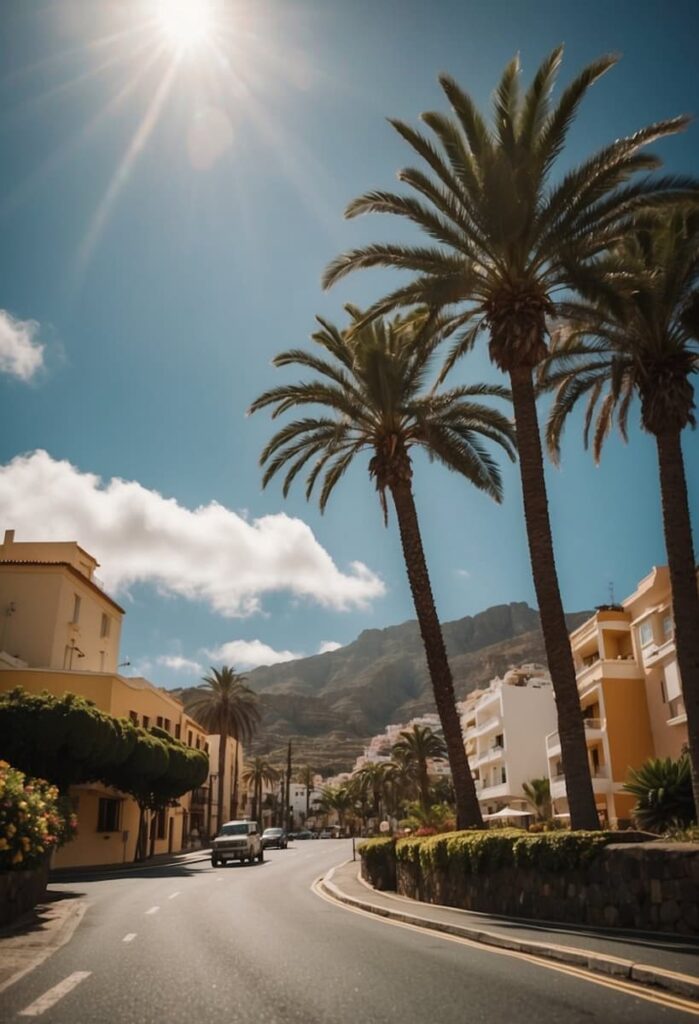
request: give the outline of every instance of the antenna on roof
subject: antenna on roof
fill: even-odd
[[[609,599],[609,603],[614,606],[615,602],[615,597],[614,582],[610,580],[608,584]]]

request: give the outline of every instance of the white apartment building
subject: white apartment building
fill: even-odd
[[[543,665],[527,664],[510,670],[502,677],[493,679],[486,690],[475,691],[460,705],[462,730],[479,801],[484,814],[494,813],[507,805],[528,811],[532,810],[523,793],[524,783],[547,775],[546,736],[556,725],[556,709],[550,677]]]

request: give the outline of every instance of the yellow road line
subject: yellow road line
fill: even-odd
[[[588,982],[668,1008],[682,1011],[699,1018],[699,1003],[673,994],[654,990],[629,981],[598,974],[581,968],[552,961],[530,953],[493,946],[460,936],[456,936],[434,929],[396,920],[349,905],[331,896],[320,888],[320,880],[315,880],[310,889],[322,899],[335,906],[385,924],[413,931],[486,952],[521,960],[544,968],[566,974]]]

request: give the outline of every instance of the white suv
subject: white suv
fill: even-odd
[[[261,863],[265,858],[257,823],[253,821],[242,820],[224,823],[219,833],[212,841],[211,852],[211,862],[214,867],[220,864],[225,864],[227,860],[238,860],[242,863],[247,862],[251,863],[256,859]]]

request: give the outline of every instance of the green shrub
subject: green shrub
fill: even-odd
[[[506,867],[514,866],[545,871],[573,870],[583,866],[593,859],[601,848],[617,838],[614,833],[586,832],[545,832],[533,834],[515,828],[478,831],[463,831],[422,838],[412,837],[399,840],[396,845],[396,858],[399,863],[419,864],[425,872],[446,871],[457,865],[465,874],[480,874]]]
[[[59,797],[57,788],[40,779],[28,778],[21,772],[4,761],[0,761],[0,870],[22,870],[34,868],[53,850],[71,838],[76,828],[76,817],[65,807]]]
[[[365,841],[356,848],[369,868],[383,864],[393,858],[394,840],[390,837],[377,837]]]

